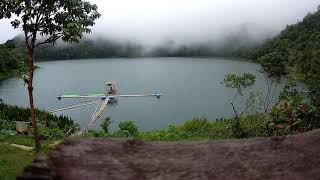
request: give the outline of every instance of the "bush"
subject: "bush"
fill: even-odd
[[[74,123],[72,119],[64,116],[56,116],[49,113],[45,111],[37,110],[36,111],[37,125],[38,125],[41,139],[59,139],[63,138],[70,129],[72,129],[71,133],[75,132],[78,128],[78,124]],[[0,102],[0,129],[16,130],[15,121],[21,121],[30,122],[31,117],[31,113],[29,108],[20,108],[22,107],[8,105]],[[33,132],[28,133],[30,134]],[[32,131],[32,127],[31,130]]]
[[[212,128],[210,122],[206,119],[208,118],[194,118],[191,120],[189,120],[184,123],[180,128],[180,129],[182,132],[186,132],[188,135],[189,136],[208,136],[209,132],[210,134],[211,128]]]
[[[145,132],[141,132],[137,137],[141,139],[155,141],[170,141],[193,140],[217,140],[235,138],[240,138],[236,136],[233,127],[235,121],[234,118],[226,119],[223,118],[210,121],[205,118],[195,118],[187,121],[181,126],[170,125],[165,129],[157,129]],[[245,137],[259,137],[266,136],[264,124],[265,118],[264,114],[254,114],[252,115],[245,116],[240,119],[240,126],[242,130],[240,132],[245,134]],[[120,131],[110,134],[111,137],[125,137],[130,136],[128,129],[123,127],[132,126],[132,123],[126,122],[120,123],[122,127]]]
[[[129,136],[134,136],[138,135],[138,128],[134,123],[133,121],[123,121],[125,122],[120,122],[119,126],[120,130],[120,132],[128,137]]]
[[[211,122],[211,128],[210,135],[209,135],[211,139],[224,139],[233,138],[232,125],[233,120],[231,119],[226,119],[220,118],[222,119],[217,119]]]
[[[264,123],[266,118],[265,114],[261,113],[256,113],[258,114],[254,114],[246,116],[241,118],[240,123],[241,126],[243,131],[247,138],[248,137],[262,137],[266,136]]]
[[[300,133],[312,130],[320,127],[320,122],[317,116],[316,112],[316,108],[308,101],[304,98],[302,94],[296,91],[285,90],[281,95],[279,101],[276,106],[273,107],[267,114],[266,126],[267,130],[266,133],[271,136],[274,135],[283,135]]]
[[[10,122],[4,119],[0,118],[0,129],[14,130],[15,128],[15,123],[14,122]]]
[[[45,140],[50,140],[63,139],[65,136],[65,134],[58,129],[56,128],[40,127],[39,126],[40,139]]]
[[[84,136],[89,137],[106,137],[110,134],[107,134],[103,131],[98,131],[90,130],[84,134]]]
[[[104,132],[104,133],[109,134],[109,125],[111,124],[111,120],[110,117],[106,117],[103,122],[102,122],[100,126],[101,126],[101,127]]]
[[[208,118],[194,118],[191,120],[189,120],[184,123],[181,127],[181,130],[184,131],[192,133],[196,133],[204,129],[206,129],[210,128],[210,124],[208,120],[206,119]]]

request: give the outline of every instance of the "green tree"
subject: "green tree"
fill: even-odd
[[[240,120],[243,115],[254,105],[256,101],[254,97],[250,93],[250,98],[248,102],[249,103],[246,103],[244,108],[241,109],[236,107],[235,102],[239,95],[240,96],[244,96],[243,92],[254,85],[256,77],[253,75],[249,73],[245,73],[241,75],[237,75],[232,73],[230,74],[226,74],[223,84],[228,88],[231,88],[236,89],[235,95],[230,103],[233,109],[235,116],[235,121],[233,125],[233,133],[235,137],[240,138],[244,137],[245,136],[241,128],[240,124]]]
[[[138,128],[134,122],[132,121],[123,121],[125,122],[120,122],[119,125],[120,132],[127,136],[135,136],[139,133]]]
[[[267,111],[274,97],[277,88],[283,75],[286,75],[286,69],[285,60],[283,53],[275,52],[271,52],[261,57],[258,61],[261,64],[262,68],[262,72],[264,73],[267,84],[267,93],[265,97],[265,99],[263,103],[265,112]]]
[[[14,28],[18,28],[23,30],[28,56],[28,64],[29,68],[28,75],[24,77],[24,81],[28,84],[29,100],[31,112],[32,125],[36,142],[36,147],[38,151],[40,147],[40,141],[39,134],[36,122],[35,111],[33,97],[33,89],[34,61],[34,52],[37,47],[43,44],[54,43],[61,37],[63,41],[70,42],[79,42],[83,33],[90,33],[89,27],[94,25],[94,21],[101,16],[97,11],[97,6],[82,0],[7,0],[0,3],[0,19],[8,18],[6,19],[15,18],[11,23]],[[40,36],[43,38],[38,38]]]
[[[308,93],[313,105],[320,109],[320,71],[319,61],[320,49],[320,35],[319,31],[320,27],[320,6],[318,6],[318,10],[307,14],[303,20],[293,25],[288,26],[277,36],[271,40],[268,41],[260,47],[256,49],[252,56],[256,60],[260,59],[267,71],[273,68],[286,71],[285,66],[288,70],[289,79],[305,83],[309,89]],[[319,117],[320,115],[320,110],[317,110]],[[274,72],[273,70],[268,72]]]
[[[15,47],[13,43],[9,41],[8,42],[4,44],[0,44],[0,78],[4,78],[8,75],[14,71],[18,71],[21,67],[22,68],[24,61],[25,63],[25,58],[24,54],[17,49]]]
[[[101,125],[100,125],[102,129],[104,132],[104,133],[109,134],[109,125],[111,124],[111,120],[110,116],[108,117],[107,117],[102,121]]]

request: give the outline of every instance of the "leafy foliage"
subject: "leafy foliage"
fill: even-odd
[[[243,90],[252,86],[255,84],[255,76],[249,73],[245,73],[241,75],[237,75],[232,73],[231,74],[227,74],[224,80],[224,83],[226,87],[231,88],[237,89],[237,92],[241,95]]]
[[[88,2],[80,0],[58,0],[60,1],[52,0],[47,1],[39,0],[8,0],[2,2],[0,6],[0,19],[14,17],[15,19],[11,23],[14,28],[22,28],[27,35],[26,38],[31,34],[35,38],[34,34],[39,32],[41,36],[46,36],[47,38],[42,42],[40,42],[35,46],[46,43],[54,43],[57,39],[61,38],[65,41],[72,42],[78,42],[81,38],[83,33],[88,33],[91,31],[88,27],[94,25],[94,20],[101,16],[97,11],[97,5],[92,5]]]
[[[261,64],[262,68],[261,72],[264,73],[265,78],[267,85],[267,92],[263,103],[263,107],[265,111],[266,113],[274,97],[277,87],[280,83],[281,80],[283,76],[287,74],[287,69],[286,71],[287,66],[285,61],[284,60],[286,55],[284,55],[286,51],[284,48],[282,48],[278,47],[278,50],[282,50],[282,52],[271,52],[265,55],[258,59],[258,62]],[[286,43],[282,43],[281,47],[283,47]]]
[[[227,88],[232,88],[236,89],[236,92],[234,97],[230,103],[232,107],[235,114],[235,116],[232,128],[234,136],[238,138],[242,138],[246,136],[241,126],[240,121],[241,117],[253,107],[256,102],[256,99],[251,92],[250,97],[248,103],[246,103],[245,108],[241,109],[238,109],[235,104],[235,102],[238,96],[243,96],[243,90],[244,90],[251,87],[255,84],[255,76],[249,73],[244,73],[243,75],[229,74],[227,74],[224,80],[224,83]]]
[[[299,23],[289,26],[276,37],[268,41],[254,52],[252,58],[259,61],[272,78],[285,74],[282,70],[286,70],[291,67],[296,68],[295,75],[301,77],[295,79],[303,80],[307,84],[310,91],[309,94],[314,106],[320,107],[320,58],[320,35],[319,31],[320,27],[320,5],[317,11],[309,14]],[[301,75],[297,75],[298,72]]]
[[[128,136],[134,136],[138,134],[138,128],[134,123],[133,121],[125,121],[123,122],[122,122],[119,124],[120,132],[125,135]]]
[[[266,123],[269,135],[284,135],[291,134],[300,133],[312,130],[320,127],[320,121],[316,115],[316,108],[302,96],[302,94],[295,90],[289,89],[291,88],[286,88],[284,92],[283,92],[277,105],[272,108],[270,112],[267,113],[267,119]]]
[[[205,118],[196,118],[186,121],[184,124],[176,126],[177,125],[169,125],[168,128],[162,129],[157,129],[149,131],[142,132],[138,132],[134,137],[139,139],[157,141],[170,141],[193,140],[217,140],[234,138],[238,138],[234,133],[232,127],[234,122],[234,118],[228,119],[218,119],[210,121]],[[243,130],[247,137],[261,137],[267,135],[265,127],[264,128],[265,116],[262,114],[253,114],[246,116],[242,117],[239,121]],[[127,130],[123,132],[120,130],[109,134],[93,132],[90,132],[90,135],[96,137],[128,137]]]
[[[31,0],[10,0],[6,1],[2,1],[0,5],[0,19],[6,18],[7,20],[14,16],[14,20],[10,23],[15,29],[18,28],[23,29],[28,58],[28,76],[24,76],[23,78],[28,87],[28,91],[31,115],[31,120],[36,143],[36,149],[40,151],[40,137],[37,125],[33,94],[33,79],[35,66],[34,65],[34,52],[35,48],[43,44],[54,43],[61,37],[63,41],[70,42],[79,42],[83,33],[88,33],[92,31],[88,28],[94,25],[94,21],[101,16],[97,11],[97,5],[91,5],[88,1],[78,0]],[[45,38],[39,41],[40,40],[36,37],[39,35]]]
[[[106,117],[103,121],[100,126],[101,126],[101,127],[104,132],[104,133],[108,134],[109,132],[109,125],[111,124],[111,120],[110,117]]]
[[[207,131],[210,126],[210,122],[205,118],[194,118],[194,119],[186,121],[183,125],[182,127],[181,125],[181,130],[190,133],[198,134],[203,133],[200,131]]]
[[[280,80],[283,75],[286,75],[286,70],[285,62],[282,60],[284,59],[280,52],[272,52],[265,55],[258,59],[258,61],[261,65],[263,69],[263,73],[264,71],[266,73],[268,78],[274,79],[278,81]]]
[[[78,125],[73,122],[70,118],[63,116],[58,117],[51,114],[47,112],[39,110],[36,110],[36,114],[38,119],[39,126],[41,139],[60,139],[65,137],[67,133],[71,128],[73,132],[78,129]],[[19,121],[30,122],[31,115],[30,108],[27,109],[16,106],[12,106],[4,104],[5,103],[0,103],[0,129],[4,129],[15,130],[15,121]]]
[[[19,72],[20,71],[26,67],[26,56],[24,52],[17,48],[15,48],[14,42],[10,41],[8,41],[4,44],[1,44],[0,47],[0,79],[6,78],[12,74],[18,74]]]

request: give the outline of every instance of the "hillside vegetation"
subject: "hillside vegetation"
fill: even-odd
[[[226,57],[247,58],[253,49],[263,43],[265,39],[275,36],[275,31],[267,28],[263,28],[260,25],[249,23],[244,24],[236,25],[228,28],[224,34],[218,37],[209,37],[205,40],[200,39],[195,42],[179,42],[172,39],[168,39],[161,42],[154,43],[153,45],[147,45],[138,41],[122,40],[118,40],[110,38],[106,35],[102,36],[86,36],[79,43],[69,44],[58,41],[54,45],[50,44],[37,48],[35,52],[35,61],[54,60],[85,59],[102,58],[133,57]],[[17,47],[24,47],[24,41],[21,36],[17,36],[14,40]]]
[[[278,64],[273,64],[276,65],[285,67],[285,72],[288,76],[291,82],[304,82],[308,87],[310,92],[308,94],[314,105],[319,109],[320,105],[320,5],[317,11],[309,14],[300,22],[296,24],[288,26],[276,37],[268,41],[254,52],[251,57],[259,62],[267,59],[269,64],[271,63],[270,58],[279,59]]]
[[[0,80],[10,77],[10,76],[15,75],[19,73],[19,71],[22,71],[26,66],[25,61],[26,63],[26,57],[22,50],[17,48],[16,48],[13,40],[9,40],[4,44],[0,44]]]
[[[263,40],[257,40],[253,41],[248,38],[238,37],[238,35],[232,35],[217,45],[212,42],[206,42],[195,44],[178,44],[172,40],[155,46],[151,48],[147,48],[139,43],[128,42],[119,42],[102,38],[98,40],[96,39],[85,38],[76,44],[67,44],[60,42],[53,45],[51,44],[40,47],[35,51],[35,60],[38,61],[64,60],[77,59],[111,58],[154,57],[224,57],[247,58],[251,52],[253,48],[263,43]],[[18,36],[14,40],[17,47],[23,47],[24,45]]]
[[[63,116],[57,116],[53,115],[46,111],[36,110],[36,115],[40,131],[40,135],[41,139],[46,140],[50,140],[61,139],[66,136],[67,132],[72,133],[77,130],[78,125],[74,121],[67,117]],[[13,130],[13,132],[16,128],[15,123],[17,121],[30,122],[31,113],[29,108],[24,108],[5,104],[2,102],[0,102],[0,129]],[[31,129],[29,134],[32,135]]]

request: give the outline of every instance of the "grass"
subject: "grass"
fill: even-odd
[[[21,148],[14,147],[9,144],[17,144],[31,147],[35,147],[35,143],[33,138],[29,136],[22,135],[12,136],[0,135],[0,180],[8,180],[15,179],[15,177],[21,173],[24,167],[31,163],[35,156],[35,150],[30,151],[19,149]],[[45,141],[41,141],[41,147],[40,154],[45,154],[56,145],[60,141],[51,141],[47,140]]]
[[[194,119],[187,121],[182,125],[179,126],[171,125],[167,128],[163,129],[157,129],[149,131],[141,132],[132,135],[128,135],[128,131],[126,129],[113,132],[109,134],[102,131],[101,132],[89,131],[86,136],[95,137],[111,137],[115,138],[132,137],[143,140],[152,141],[187,141],[210,140],[219,140],[236,138],[234,134],[233,124],[235,120],[231,119],[219,119],[212,121],[210,121],[205,118],[194,118]],[[240,120],[240,125],[244,135],[246,136],[243,138],[256,137],[261,137],[266,136],[264,126],[263,126],[265,118],[264,114],[255,114],[244,117]]]
[[[31,147],[35,147],[35,143],[34,139],[30,136],[24,135],[18,135],[14,136],[0,135],[0,143],[3,142],[14,144],[22,145]],[[45,153],[49,151],[50,149],[54,148],[55,144],[57,144],[63,140],[42,140],[41,143],[41,148],[40,152],[43,153]]]
[[[219,119],[212,121],[210,121],[205,118],[197,118],[187,121],[181,126],[170,126],[164,130],[155,130],[146,132],[142,132],[136,137],[144,140],[148,140],[155,141],[153,140],[162,141],[180,141],[209,140],[217,140],[230,139],[234,138],[233,131],[232,127],[233,121],[232,119]],[[259,114],[245,117],[240,120],[241,127],[246,135],[246,138],[253,137],[258,137],[265,136],[263,126],[264,116]]]
[[[36,154],[32,151],[28,151],[17,148],[12,146],[8,144],[0,144],[0,180],[10,180],[15,179],[15,177],[21,173],[24,167],[25,167],[34,159],[35,155]]]
[[[5,142],[17,144],[22,145],[33,147],[34,145],[34,141],[30,136],[26,136],[20,135],[12,136],[0,135],[0,142]]]

